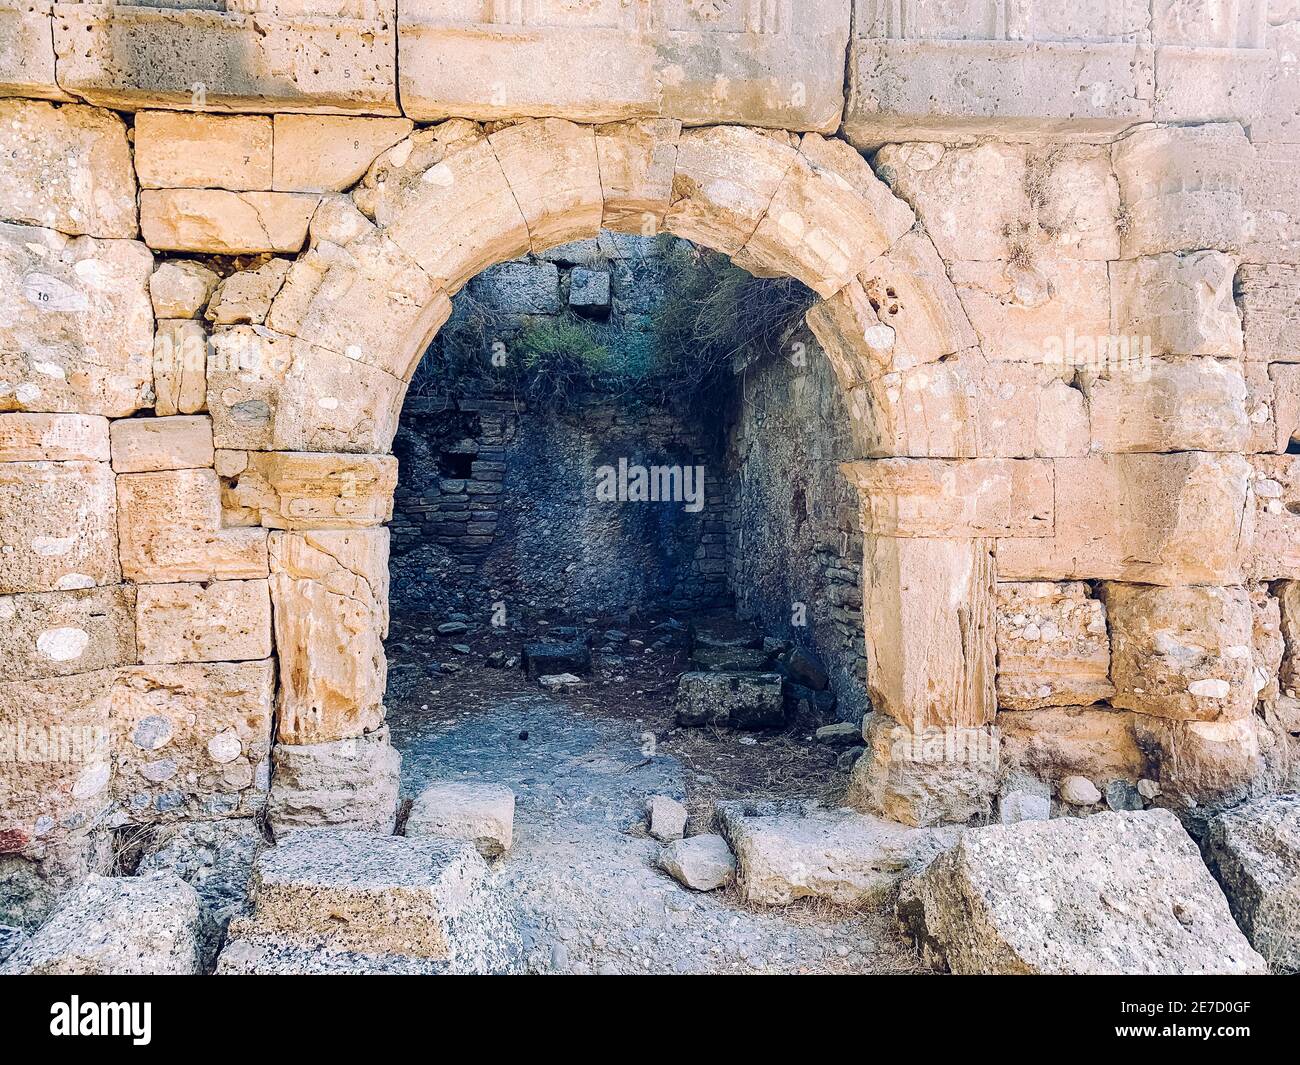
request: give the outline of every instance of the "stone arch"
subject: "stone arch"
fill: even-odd
[[[923,387],[958,401],[947,421],[978,425],[966,387],[948,378],[977,356],[974,334],[936,251],[908,205],[893,194],[854,148],[833,138],[721,126],[684,129],[676,121],[656,120],[586,126],[559,119],[528,120],[494,129],[454,119],[416,131],[378,157],[352,193],[324,198],[310,222],[308,248],[293,263],[262,327],[240,327],[216,336],[208,386],[226,514],[272,528],[270,554],[281,677],[275,810],[304,801],[292,773],[293,747],[348,740],[377,729],[382,722],[385,537],[377,529],[387,517],[397,469],[388,453],[407,384],[432,337],[451,313],[450,297],[476,273],[498,262],[610,230],[648,235],[666,232],[726,254],[751,273],[795,276],[821,297],[806,316],[848,401],[863,462],[845,468],[868,494],[874,457],[912,454],[956,458],[974,454],[970,429],[956,429],[927,448],[908,436],[908,404],[891,379],[902,370],[933,365],[943,371]],[[866,630],[875,702],[901,721],[986,726],[993,716],[991,629],[927,598],[928,621],[953,631],[960,657],[931,661],[905,653],[908,561],[883,556],[872,570],[879,620]],[[987,543],[962,530],[934,561],[944,562],[986,608],[992,579]],[[260,403],[267,415],[247,432],[239,412]],[[352,596],[337,584],[366,583],[367,594]]]

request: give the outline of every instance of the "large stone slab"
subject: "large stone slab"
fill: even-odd
[[[60,106],[32,100],[0,99],[0,218],[50,228],[67,234],[109,238],[137,237],[136,185],[125,123],[111,112],[77,104]]]
[[[1244,264],[1240,267],[1235,280],[1243,327],[1245,357],[1252,362],[1300,362],[1300,267],[1280,264]]]
[[[58,461],[77,460],[106,462],[109,458],[109,423],[104,417],[90,415],[60,414],[9,413],[0,415],[0,462]]]
[[[960,831],[910,828],[875,816],[846,810],[788,809],[727,801],[717,807],[718,825],[736,855],[738,889],[745,902],[757,905],[787,905],[800,898],[818,898],[845,907],[868,907],[880,904],[909,872],[915,872]]]
[[[1001,582],[997,586],[997,698],[1000,709],[1023,710],[1046,706],[1087,704],[1109,698],[1115,690],[1110,680],[1110,649],[1104,605],[1090,596],[1088,586],[1081,583]]]
[[[396,823],[401,755],[390,745],[386,726],[367,736],[307,745],[277,743],[273,751],[274,771],[268,807],[268,823],[276,836],[297,828],[330,827],[390,835]]]
[[[1210,869],[1223,888],[1234,916],[1256,951],[1263,956],[1274,973],[1293,974],[1300,970],[1300,796],[1280,795],[1256,800],[1212,817],[1202,846]]]
[[[147,285],[154,261],[148,247],[135,241],[70,238],[51,229],[0,223],[0,400],[0,409],[126,416],[149,404],[152,378],[153,316]]]
[[[1116,334],[1146,337],[1153,355],[1240,357],[1243,346],[1241,317],[1232,297],[1237,263],[1233,257],[1216,251],[1197,251],[1181,254],[1170,253],[1113,262],[1110,267],[1110,292]]]
[[[1006,538],[998,541],[998,576],[1008,580],[1106,579],[1172,585],[1195,583],[1230,584],[1240,580],[1248,557],[1253,523],[1248,508],[1250,470],[1240,455],[1186,452],[1167,455],[1128,454],[1056,459],[1056,535],[1046,538]]]
[[[384,716],[383,698],[387,669],[382,640],[387,631],[388,529],[274,532],[271,538],[271,589],[275,610],[275,633],[281,673],[277,735],[282,744],[315,744],[360,736],[379,728]]]
[[[112,788],[123,818],[142,823],[192,818],[252,815],[264,807],[269,783],[269,762],[274,693],[274,664],[270,661],[236,663],[152,665],[121,670],[112,694],[112,719],[117,764]]]
[[[62,590],[117,584],[121,579],[115,518],[114,478],[107,462],[43,462],[0,463],[0,549],[5,563],[0,569],[0,594]]]
[[[13,96],[57,100],[72,100],[58,85],[55,76],[55,58],[51,28],[52,4],[49,0],[7,0],[0,8],[0,92]]]
[[[136,634],[140,661],[148,664],[190,662],[228,662],[267,659],[272,654],[271,603],[267,580],[248,580],[199,583],[143,584],[136,588]]]
[[[1154,810],[993,826],[965,831],[955,846],[934,860],[911,888],[905,909],[916,935],[957,974],[1259,974],[1267,968],[1234,923],[1225,898],[1205,868],[1195,844],[1170,812]]]
[[[124,419],[113,422],[110,432],[114,473],[136,473],[211,467],[214,460],[213,436],[211,418],[204,416],[175,416],[171,417]]]
[[[177,189],[143,189],[140,196],[141,229],[148,246],[160,250],[189,251],[213,254],[236,255],[268,252],[295,253],[301,250],[306,239],[309,222],[319,197],[304,194],[267,192],[237,192],[208,188],[181,188]]]
[[[94,874],[62,898],[47,922],[0,965],[0,975],[191,975],[200,972],[198,945],[199,901],[194,889],[175,876],[165,874],[139,877],[103,877]]]
[[[414,124],[408,119],[286,114],[276,114],[274,118],[274,166],[272,187],[277,191],[304,192],[340,191],[349,188],[360,180],[376,157],[410,134]]]
[[[272,122],[269,116],[228,116],[162,111],[141,111],[135,117],[134,160],[141,187],[148,189],[171,188],[220,188],[237,191],[269,190],[272,182]]]
[[[498,858],[510,850],[513,840],[513,825],[515,809],[515,796],[513,791],[504,785],[464,781],[434,782],[418,795],[407,817],[405,835],[410,838],[427,836],[472,842],[483,857],[489,859]]]
[[[0,596],[0,681],[35,679],[90,672],[136,662],[135,589],[127,584],[109,587]]]

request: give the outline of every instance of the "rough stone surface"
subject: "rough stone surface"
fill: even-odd
[[[954,847],[937,857],[917,880],[910,909],[917,938],[942,954],[955,974],[1258,974],[1267,968],[1233,922],[1226,900],[1202,863],[1196,846],[1173,815],[1163,810],[999,825],[965,831]]]
[[[92,415],[11,413],[0,415],[0,462],[87,460],[92,461],[109,461],[109,423],[105,418]]]
[[[1005,582],[997,584],[997,698],[1000,709],[1020,710],[1055,705],[1081,705],[1109,698],[1115,690],[1110,678],[1110,650],[1104,605],[1090,596],[1087,586],[1081,583],[1058,584]]]
[[[1021,770],[1042,781],[1053,784],[1069,776],[1083,776],[1103,790],[1113,780],[1135,781],[1142,775],[1145,761],[1135,736],[1134,715],[1104,706],[1064,706],[1000,713],[997,720],[1002,740],[1002,760],[1007,771]]]
[[[724,725],[744,729],[760,729],[778,726],[784,722],[784,705],[781,676],[774,673],[717,672],[686,672],[679,678],[676,705],[678,723],[685,726]]]
[[[318,202],[318,196],[271,192],[234,192],[221,189],[143,189],[140,198],[141,229],[146,242],[155,249],[234,255],[267,252],[296,253],[304,246],[309,222]]]
[[[210,467],[214,460],[211,419],[205,416],[176,416],[150,419],[123,419],[114,422],[110,428],[114,472],[119,474]]]
[[[200,972],[198,933],[201,906],[193,888],[175,876],[165,874],[156,876],[109,878],[93,875],[62,898],[47,922],[0,965],[0,974],[67,975],[188,975]]]
[[[156,319],[187,319],[199,317],[218,283],[218,274],[197,261],[176,259],[162,262],[149,278],[149,289]]]
[[[16,681],[82,673],[134,663],[137,659],[135,612],[136,590],[127,585],[0,597],[0,681]]]
[[[407,118],[364,118],[341,116],[278,114],[274,116],[274,169],[272,186],[276,191],[299,192],[340,191],[349,188],[362,178],[375,158],[411,133],[414,124]]]
[[[787,905],[800,898],[819,898],[844,906],[872,906],[882,901],[905,875],[921,866],[958,831],[908,828],[880,818],[845,810],[795,809],[756,807],[730,802],[718,805],[717,816],[720,829],[736,854],[738,888],[743,899],[754,905]]]
[[[669,842],[681,839],[685,831],[688,812],[684,805],[671,797],[660,795],[648,797],[646,804],[646,813],[647,829],[652,837],[663,842]]]
[[[230,116],[164,111],[142,111],[135,115],[134,161],[141,186],[146,189],[175,188],[220,188],[238,191],[270,189],[272,174],[272,122],[268,116]]]
[[[1202,846],[1208,866],[1225,892],[1234,917],[1257,952],[1265,958],[1274,973],[1294,974],[1300,970],[1300,796],[1282,795],[1259,799],[1211,817]]]
[[[244,661],[266,659],[272,655],[271,622],[271,600],[266,580],[216,581],[207,584],[179,583],[138,586],[136,597],[136,636],[141,663]]]
[[[719,835],[706,833],[671,842],[661,850],[657,860],[659,866],[686,887],[696,891],[712,891],[730,884],[736,876],[736,861],[725,838]]]
[[[390,744],[386,727],[368,736],[306,745],[279,743],[274,746],[272,783],[267,812],[269,826],[277,837],[298,828],[329,827],[387,834],[392,832],[396,822],[401,756]]]
[[[433,783],[417,796],[407,818],[405,834],[409,838],[429,836],[444,839],[468,840],[474,844],[480,854],[487,859],[499,858],[509,851],[513,841],[515,796],[512,790],[502,785],[461,782]]]

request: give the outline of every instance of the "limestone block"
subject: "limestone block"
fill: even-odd
[[[646,829],[652,837],[662,842],[669,842],[683,837],[685,831],[689,813],[685,805],[666,795],[652,795],[646,799]]]
[[[275,673],[273,661],[232,663],[151,665],[122,670],[112,692],[112,721],[116,759],[113,794],[123,815],[134,823],[251,815],[264,807],[268,788]]]
[[[806,312],[805,321],[828,359],[841,389],[847,392],[869,382],[890,371],[895,347],[895,335],[889,327],[882,325],[875,309],[860,281],[854,279],[832,296],[816,303]]]
[[[1265,768],[1256,719],[1249,717],[1232,720],[1186,721],[1134,714],[1134,724],[1137,741],[1150,766],[1154,766],[1162,801],[1177,809],[1205,805],[1229,805],[1247,798]]]
[[[1279,415],[1285,423],[1287,415],[1287,383],[1283,380],[1276,382],[1270,377],[1270,367],[1266,364],[1245,361],[1241,365],[1246,388],[1246,415],[1248,427],[1246,451],[1249,455],[1277,451],[1279,447],[1279,434],[1284,431],[1276,419],[1274,407],[1276,402],[1281,404]]]
[[[1119,193],[1104,149],[1086,146],[1055,146],[1048,150],[1002,142],[991,142],[971,147],[945,147],[934,144],[890,144],[876,153],[875,166],[886,183],[915,209],[945,261],[1030,262],[1039,258],[1104,261],[1116,257],[1118,246]],[[999,196],[988,196],[990,188],[999,189]]]
[[[1110,289],[1116,334],[1147,338],[1153,355],[1201,355],[1237,358],[1243,353],[1242,322],[1232,294],[1237,266],[1235,259],[1221,252],[1204,251],[1150,256],[1114,262],[1110,268]]]
[[[703,726],[759,729],[780,727],[786,721],[780,674],[768,672],[746,672],[719,670],[686,672],[680,675],[674,704],[677,724],[687,727]]]
[[[1263,265],[1244,263],[1239,269],[1236,279],[1237,297],[1241,310],[1245,356],[1250,361],[1267,363],[1282,362],[1300,362],[1300,267],[1273,264]]]
[[[660,232],[671,200],[681,123],[671,118],[604,124],[596,128],[596,148],[604,200],[602,230],[651,236]]]
[[[1109,583],[1102,586],[1111,628],[1111,673],[1117,690],[1111,700],[1112,705],[1144,714],[1181,720],[1239,719],[1253,712],[1255,698],[1252,655],[1253,623],[1249,596],[1244,589],[1211,587],[1175,588]]]
[[[1252,687],[1258,711],[1275,709],[1280,692],[1279,680],[1285,651],[1285,640],[1282,630],[1281,605],[1279,597],[1271,593],[1268,584],[1258,584],[1248,588],[1252,617]]]
[[[280,290],[292,263],[286,258],[272,258],[256,268],[237,272],[222,280],[213,294],[204,316],[206,320],[218,326],[240,324],[263,324],[273,300]]]
[[[62,899],[46,923],[0,965],[0,974],[83,976],[168,976],[194,975],[200,973],[198,945],[199,901],[194,889],[175,876],[164,874],[142,877],[106,877],[93,874]]]
[[[387,629],[388,529],[376,529],[273,533],[271,540],[272,576],[276,642],[281,673],[277,734],[280,743],[315,744],[355,737],[374,731],[382,725],[386,664],[382,641]]]
[[[135,118],[135,165],[141,187],[151,189],[178,188],[220,188],[235,191],[269,190],[272,182],[272,125],[270,116],[229,116],[167,111],[139,111]]]
[[[863,583],[869,686],[873,707],[916,731],[928,725],[978,727],[991,722],[996,711],[995,681],[994,572],[991,542],[980,539],[931,539],[865,536]]]
[[[527,116],[556,116],[585,123],[663,116],[694,126],[733,121],[782,129],[835,131],[843,106],[845,52],[851,9],[839,0],[803,0],[780,9],[714,4],[696,6],[650,0],[636,4],[553,5],[489,9],[474,0],[426,1],[402,6],[399,33],[400,92],[405,113],[419,121],[438,120],[452,113],[486,121]]]
[[[557,119],[541,119],[504,127],[488,137],[528,227],[531,251],[540,252],[557,244],[596,236],[600,228],[604,203],[593,129]]]
[[[1056,459],[1055,536],[1048,538],[1008,538],[998,541],[998,575],[1005,580],[1049,580],[1108,579],[1167,585],[1238,582],[1248,559],[1254,524],[1249,510],[1250,468],[1240,455],[1186,452],[1168,455],[1106,455]]]
[[[276,114],[274,118],[274,171],[272,189],[289,192],[326,192],[347,190],[361,179],[377,156],[410,135],[414,125],[409,119],[289,114]]]
[[[1292,693],[1300,692],[1300,581],[1286,580],[1278,582],[1275,587],[1280,607],[1280,626],[1285,648],[1279,678],[1284,694],[1294,698]]]
[[[1293,795],[1267,797],[1215,815],[1209,822],[1205,845],[1206,863],[1223,888],[1234,916],[1256,950],[1267,960],[1273,973],[1292,974],[1300,970],[1300,915],[1296,903],[1297,876],[1300,872],[1300,801]]]
[[[1135,43],[1060,42],[1040,40],[890,39],[855,37],[849,48],[849,95],[845,116],[845,133],[850,142],[863,149],[902,139],[945,141],[974,137],[1105,138],[1153,116],[1153,67],[1148,52]],[[989,29],[982,27],[960,36],[984,37]]]
[[[799,154],[784,137],[741,127],[715,127],[684,130],[679,140],[672,203],[664,221],[671,233],[728,255],[736,255],[754,235],[788,170],[795,164]]]
[[[997,697],[1000,710],[1025,710],[1048,706],[1084,705],[1109,698],[1115,692],[1109,676],[1110,650],[1104,605],[1090,596],[1088,586],[1082,583],[1000,582],[997,586]]]
[[[140,662],[151,664],[264,660],[272,654],[271,625],[271,604],[267,580],[243,581],[216,581],[206,584],[182,583],[138,586],[136,598],[136,631]]]
[[[1273,416],[1274,437],[1270,449],[1280,454],[1296,451],[1300,446],[1295,442],[1300,441],[1300,365],[1279,364],[1269,367],[1268,377],[1272,385],[1273,397],[1271,412]]]
[[[717,805],[719,827],[734,851],[739,893],[751,905],[788,905],[801,898],[823,899],[844,907],[868,907],[883,902],[903,877],[919,868],[942,847],[940,832],[905,827],[873,816],[842,810],[807,811],[757,808],[743,803],[728,802]]]
[[[268,805],[268,822],[277,839],[293,829],[328,826],[389,836],[396,823],[401,755],[390,745],[386,726],[367,736],[309,745],[277,743],[273,750],[274,766],[272,788]]]
[[[0,681],[15,681],[29,678],[36,679],[90,672],[136,662],[135,591],[130,585],[0,596]]]
[[[131,110],[146,107],[260,112],[291,109],[298,112],[397,114],[395,75],[395,33],[392,7],[384,3],[363,11],[362,5],[326,4],[252,12],[161,8],[127,5],[59,4],[54,13],[54,43],[61,81],[68,90],[102,106]]]
[[[1261,140],[1255,144],[1253,156],[1243,159],[1241,169],[1248,179],[1243,182],[1246,209],[1245,222],[1245,241],[1241,256],[1245,262],[1300,265],[1300,221],[1294,210],[1294,176],[1300,157],[1300,145],[1293,143],[1271,143]],[[1300,84],[1300,80],[1292,77],[1292,85]]]
[[[468,782],[436,782],[423,790],[416,799],[407,818],[405,835],[409,838],[428,836],[471,841],[484,858],[495,859],[507,853],[512,846],[515,795],[509,788],[499,784]]]
[[[397,461],[392,456],[282,452],[249,454],[247,466],[232,478],[226,492],[226,506],[236,508],[256,510],[263,526],[279,529],[351,529],[382,524],[392,516],[392,497],[397,478]]]
[[[234,255],[267,252],[298,252],[304,243],[310,218],[319,200],[313,195],[271,192],[232,192],[220,189],[143,189],[140,196],[141,228],[146,244],[155,249]]]
[[[114,471],[120,474],[211,467],[214,455],[211,418],[205,416],[176,416],[159,418],[122,419],[113,422],[110,431]]]
[[[840,290],[912,227],[915,219],[908,205],[895,198],[856,151],[844,142],[809,133],[802,138],[798,155],[789,168],[752,237],[734,257],[737,265],[795,277],[825,298]]]
[[[424,269],[435,285],[452,294],[488,265],[516,258],[529,250],[529,229],[492,146],[477,126],[462,120],[453,120],[419,131],[376,159],[354,196],[357,206],[385,230],[386,235]]]
[[[108,461],[109,422],[101,416],[71,414],[0,413],[0,462],[63,461],[71,460]]]
[[[7,0],[0,8],[0,93],[9,96],[67,101],[72,99],[58,86],[55,76],[55,58],[51,26],[52,4],[47,0]]]
[[[221,486],[214,469],[190,469],[121,475],[116,479],[118,523],[123,573],[135,583],[198,582],[265,578],[268,574],[266,531],[258,528],[223,528]]]
[[[1300,456],[1286,455],[1255,455],[1250,460],[1254,473],[1252,487],[1254,502],[1254,532],[1251,574],[1255,579],[1300,578]]]
[[[107,463],[74,461],[64,462],[37,462],[0,463],[0,594],[85,588],[119,583],[122,575],[118,561],[113,475]]]
[[[1170,811],[1153,810],[988,826],[963,833],[957,844],[930,863],[915,885],[914,932],[941,954],[954,974],[1261,974],[1267,968],[1234,923],[1225,898],[1203,864],[1196,845]]]
[[[110,736],[110,695],[114,671],[106,671],[39,680],[34,678],[0,684],[0,722],[5,758],[0,771],[0,846],[5,853],[36,855],[66,833],[82,833],[100,820],[109,807],[113,752]]]
[[[266,319],[270,328],[330,350],[366,366],[376,368],[405,381],[437,330],[452,312],[448,297],[434,286],[428,275],[387,235],[372,228],[343,247],[327,241],[318,242],[292,265]]]
[[[1028,710],[1019,710],[1000,713],[997,720],[1002,739],[1002,760],[1006,772],[1024,771],[1049,784],[1057,784],[1071,776],[1080,776],[1089,780],[1104,792],[1108,784],[1116,780],[1133,782],[1144,776],[1144,756],[1137,746],[1133,714],[1103,706],[1051,706]]]
[[[209,347],[209,337],[202,323],[189,319],[159,320],[154,338],[152,362],[155,396],[154,411],[160,417],[194,413],[205,409],[207,384],[206,375]]]
[[[1109,306],[1097,296],[1107,290],[1108,272],[1105,262],[1056,258],[1027,262],[953,262],[949,272],[985,355],[991,360],[1011,360],[1046,364],[1052,367],[1107,364],[1114,358],[1109,348],[1111,335]]]
[[[865,753],[854,763],[845,799],[853,808],[912,826],[960,823],[989,816],[993,796],[997,792],[1000,761],[1000,742],[997,728],[990,726],[975,727],[926,725],[915,730],[880,712],[869,714],[864,724]]]
[[[656,858],[656,864],[685,887],[697,891],[712,891],[734,882],[736,873],[736,861],[724,837],[709,833],[703,833],[689,838],[675,841],[665,846]]]
[[[0,409],[126,416],[147,404],[150,389],[153,316],[146,284],[154,263],[147,247],[135,241],[71,238],[52,230],[0,223],[0,392]]]
[[[213,332],[206,370],[207,407],[212,417],[214,444],[219,449],[273,450],[275,420],[285,380],[300,342],[262,327],[237,326]],[[322,418],[329,414],[322,409]]]
[[[159,319],[179,319],[196,318],[201,315],[219,281],[218,275],[203,264],[192,260],[168,260],[161,262],[149,279],[149,289],[155,317]]]
[[[1238,361],[1208,358],[1174,359],[1157,358],[1148,363],[1145,372],[1082,373],[1080,382],[1088,399],[1093,451],[1106,453],[1198,451],[1237,452],[1248,450],[1252,430],[1247,415],[1247,387]]]
[[[1124,206],[1125,226],[1120,240],[1123,258],[1202,249],[1231,251],[1242,246],[1248,220],[1241,174],[1252,165],[1254,150],[1237,123],[1208,123],[1203,125],[1141,128],[1114,143],[1112,156]]]
[[[5,220],[46,227],[66,234],[128,239],[137,237],[136,186],[126,128],[119,115],[81,104],[57,106],[47,102],[0,98],[0,215]]]
[[[841,469],[860,493],[863,531],[871,535],[897,537],[949,537],[1048,536],[1053,532],[1054,490],[1052,462],[1042,460],[974,459],[954,461],[930,459],[894,458],[841,464]]]

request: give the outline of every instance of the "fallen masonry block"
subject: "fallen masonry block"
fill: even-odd
[[[712,725],[748,729],[760,729],[780,726],[784,721],[784,701],[782,691],[782,679],[778,673],[719,672],[688,672],[680,676],[676,698],[676,717],[679,725],[688,726]]]
[[[497,858],[509,851],[513,841],[513,824],[516,800],[514,792],[504,785],[476,782],[437,782],[424,789],[415,800],[406,822],[406,837],[412,838],[429,836],[445,839],[467,840],[474,843],[483,858]]]
[[[686,887],[698,891],[710,891],[724,886],[734,880],[736,867],[735,859],[725,839],[717,834],[702,834],[670,843],[659,853],[657,865]]]
[[[799,898],[821,898],[843,906],[858,907],[875,905],[888,895],[904,876],[917,871],[945,846],[951,845],[961,830],[951,826],[943,828],[911,828],[871,815],[845,810],[802,809],[798,807],[734,802],[718,804],[718,826],[735,853],[738,867],[737,879],[741,897],[747,902],[768,905],[787,905]]]
[[[927,956],[959,974],[1258,974],[1268,969],[1234,923],[1226,899],[1203,864],[1196,846],[1173,815],[1164,809],[998,825],[969,830],[900,891],[899,914]]]
[[[358,832],[309,829],[286,834],[277,846],[260,854],[252,876],[253,916],[231,923],[231,940],[219,961],[218,972],[287,971],[327,971],[313,966],[348,965],[339,955],[365,955],[352,964],[382,968],[384,957],[404,958],[411,967],[440,962],[451,971],[502,972],[518,967],[519,937],[511,910],[489,881],[486,864],[469,841],[381,836]]]
[[[1266,797],[1216,815],[1209,822],[1203,848],[1207,864],[1225,893],[1233,915],[1251,943],[1276,973],[1293,974],[1300,972],[1300,796],[1292,794]]]
[[[591,672],[591,654],[589,645],[582,638],[567,642],[536,642],[525,645],[523,652],[523,663],[530,678],[567,673],[582,674]]]
[[[44,924],[0,965],[0,974],[91,975],[189,975],[199,972],[198,931],[201,907],[195,890],[177,877],[168,875],[112,878],[93,874],[62,898]]]

